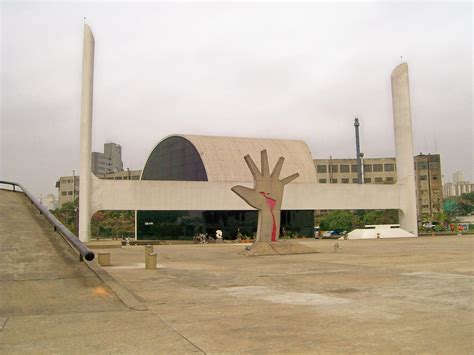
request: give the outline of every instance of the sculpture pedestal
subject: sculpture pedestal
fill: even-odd
[[[251,246],[250,250],[246,250],[241,254],[248,256],[280,255],[303,254],[314,253],[318,253],[318,251],[297,242],[293,241],[281,240],[277,242],[256,242]]]

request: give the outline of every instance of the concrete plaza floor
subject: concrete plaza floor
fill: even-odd
[[[313,254],[248,257],[238,254],[245,246],[234,244],[182,245],[155,245],[159,266],[158,270],[144,270],[144,246],[134,246],[95,250],[111,253],[112,267],[93,267],[95,273],[77,258],[62,239],[22,194],[0,190],[0,353],[128,353],[276,353],[347,353],[416,352],[454,354],[473,353],[474,324],[473,315],[473,236],[428,237],[378,240],[302,240],[304,244],[319,251]]]
[[[158,256],[159,270],[143,270],[144,247],[132,246],[110,250],[113,265],[106,268],[119,282],[130,290],[154,313],[197,348],[207,353],[315,352],[403,352],[470,353],[474,352],[473,283],[473,236],[446,236],[383,240],[304,240],[304,244],[321,252],[316,254],[252,257],[238,255],[243,245],[184,245],[154,246]],[[336,252],[334,246],[337,242],[339,246]]]

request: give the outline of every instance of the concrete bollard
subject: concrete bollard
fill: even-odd
[[[149,253],[151,254],[147,254],[145,258],[145,268],[148,270],[153,270],[157,269],[157,254],[155,253]]]
[[[154,249],[153,245],[145,245],[145,259],[147,256],[148,255],[152,253],[154,253]]]
[[[98,263],[102,266],[109,266],[111,265],[110,258],[110,253],[98,253]]]

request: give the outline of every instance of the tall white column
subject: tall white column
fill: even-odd
[[[418,234],[417,225],[416,198],[415,176],[414,165],[413,140],[409,83],[408,70],[408,64],[402,63],[393,70],[391,76],[392,92],[393,112],[397,173],[397,182],[400,186],[400,200],[401,210],[399,213],[400,227],[416,235]]]
[[[82,81],[81,102],[80,140],[80,183],[79,206],[79,239],[84,242],[88,242],[90,234],[91,215],[91,149],[92,127],[93,88],[94,60],[94,49],[95,43],[93,35],[89,26],[85,23],[84,28],[83,53]]]

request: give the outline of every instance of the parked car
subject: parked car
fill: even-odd
[[[423,223],[423,228],[428,229],[433,229],[439,224],[436,222],[426,222],[428,223]]]
[[[339,232],[332,230],[328,231],[325,231],[322,235],[323,238],[336,238],[340,236],[339,233]]]

